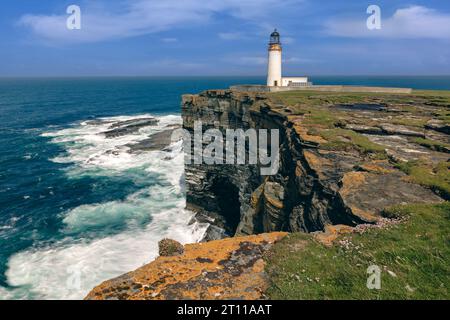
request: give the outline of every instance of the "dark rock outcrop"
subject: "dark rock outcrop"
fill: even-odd
[[[171,239],[164,239],[158,242],[159,249],[159,255],[168,257],[169,256],[174,256],[181,255],[184,253],[184,249],[183,245],[176,241]]]
[[[128,152],[135,153],[159,150],[164,150],[169,147],[172,142],[172,133],[181,126],[174,126],[170,128],[153,134],[148,138],[143,140],[136,143],[126,145],[131,150]]]
[[[134,119],[116,122],[110,126],[109,130],[103,133],[107,138],[114,138],[118,137],[137,132],[139,130],[145,127],[157,125],[159,120],[155,118],[144,118]]]

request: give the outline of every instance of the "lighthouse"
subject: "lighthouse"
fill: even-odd
[[[290,89],[288,87],[292,88],[299,87],[306,87],[312,85],[312,83],[308,81],[308,77],[282,77],[282,48],[280,40],[280,36],[279,32],[275,29],[271,34],[268,49],[268,63],[267,82],[267,86],[272,88],[274,90],[285,90]]]
[[[280,35],[275,28],[275,30],[270,36],[268,51],[268,67],[267,86],[273,86],[277,87],[282,85],[282,49],[280,39]]]

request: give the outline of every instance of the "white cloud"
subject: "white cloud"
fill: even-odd
[[[169,43],[174,43],[178,42],[178,39],[176,38],[165,38],[161,39],[162,42]]]
[[[304,58],[292,57],[287,57],[283,59],[283,63],[288,64],[298,65],[299,64],[307,64],[319,62],[315,59]]]
[[[219,33],[218,35],[220,39],[225,40],[236,40],[245,38],[245,37],[242,33],[238,32],[228,32],[224,33]]]
[[[281,3],[277,0],[209,0],[205,1],[199,0],[121,0],[119,4],[114,4],[116,9],[120,7],[120,12],[112,10],[110,4],[108,7],[108,1],[96,2],[95,6],[91,5],[81,5],[81,30],[67,30],[66,25],[67,16],[64,11],[59,15],[42,15],[26,14],[20,18],[19,25],[28,27],[38,36],[50,42],[92,42],[129,37],[154,33],[173,28],[196,24],[199,25],[208,23],[214,15],[220,13],[230,15],[236,18],[255,22],[264,21],[263,18],[269,16],[273,9],[283,6],[297,4],[304,0],[287,0]]]
[[[281,40],[283,44],[291,44],[295,43],[295,38],[287,36],[288,37],[282,37]]]
[[[252,66],[263,65],[267,64],[267,57],[265,56],[238,56],[234,57],[228,57],[224,59],[227,63],[231,64],[240,65],[248,65]]]
[[[410,6],[410,7],[399,9],[390,17],[384,17],[382,8],[382,28],[379,30],[367,30],[366,21],[369,15],[362,16],[357,19],[341,19],[331,20],[326,23],[325,28],[327,33],[332,35],[344,37],[365,37],[400,38],[420,38],[443,39],[450,39],[450,14],[442,13],[436,10],[421,6]]]

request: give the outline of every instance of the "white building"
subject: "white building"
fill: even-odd
[[[270,39],[268,51],[268,67],[267,86],[274,87],[293,87],[306,86],[310,85],[307,77],[282,77],[282,48],[280,40],[280,35],[275,28],[275,31],[270,35]]]

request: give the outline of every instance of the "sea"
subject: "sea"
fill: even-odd
[[[129,152],[129,146],[176,125],[181,124],[180,103],[182,94],[197,93],[207,89],[221,89],[237,84],[264,84],[264,77],[160,77],[138,78],[127,77],[91,78],[0,78],[0,299],[81,299],[95,286],[106,280],[135,269],[153,260],[158,254],[158,241],[164,238],[171,238],[186,244],[201,240],[207,226],[192,223],[192,212],[185,210],[182,145],[178,141],[163,150],[144,150],[140,152]],[[422,89],[450,90],[450,77],[331,77],[322,76],[310,78],[316,84],[340,84],[403,87]],[[158,123],[114,138],[106,137],[104,132],[115,126],[150,117],[158,118]]]

